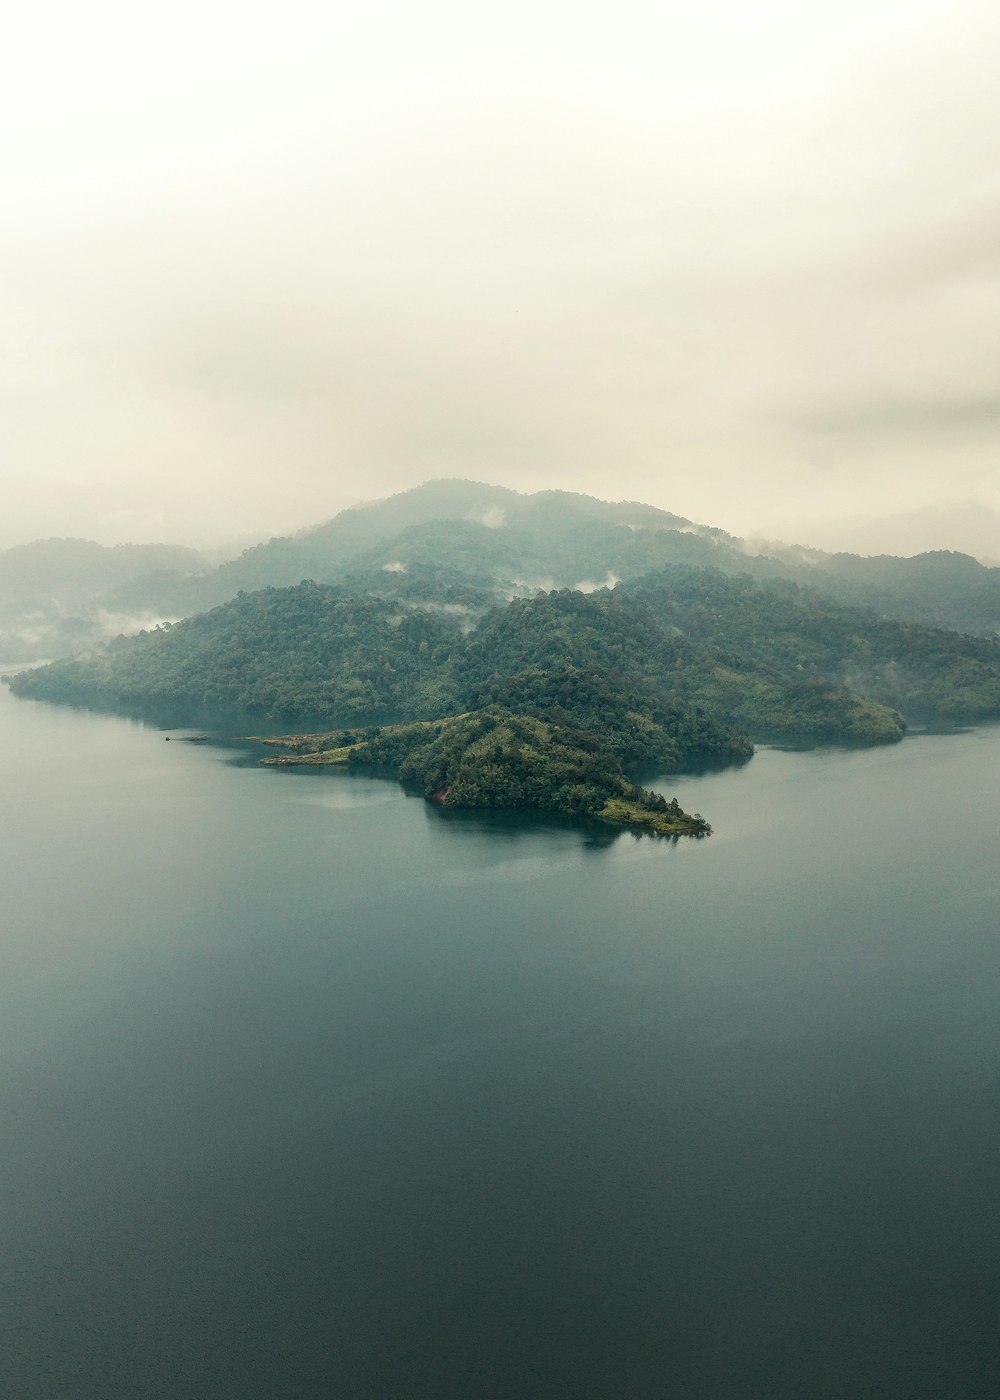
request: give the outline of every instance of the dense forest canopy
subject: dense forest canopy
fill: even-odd
[[[345,718],[365,717],[390,718],[408,710],[433,708],[434,683],[462,635],[457,625],[416,608],[402,612],[387,601],[307,582],[295,588],[261,590],[171,626],[116,639],[86,654],[16,675],[10,683],[17,693],[52,699],[150,709],[172,708],[177,715],[229,709],[260,713],[272,719],[327,712]],[[427,700],[422,697],[424,681],[430,688]]]
[[[966,555],[941,550],[902,560],[888,555],[871,558],[775,543],[755,548],[726,532],[638,502],[606,502],[575,493],[551,491],[527,495],[478,482],[432,481],[382,502],[345,511],[328,523],[293,538],[273,539],[199,579],[190,599],[191,609],[224,601],[238,591],[294,584],[307,577],[321,582],[344,583],[426,605],[460,602],[474,610],[541,589],[591,587],[609,579],[632,579],[669,565],[716,568],[730,575],[789,579],[847,605],[869,607],[890,618],[989,634],[1000,631],[1000,569],[988,568]]]
[[[217,566],[198,553],[169,546],[120,546],[111,551],[84,541],[45,541],[0,553],[0,657],[23,660],[71,654],[143,618],[153,621],[192,616],[249,591],[296,585],[306,578],[460,618],[467,625],[510,598],[563,588],[588,590],[676,565],[719,570],[729,575],[796,582],[839,603],[870,608],[886,618],[991,635],[1000,632],[1000,569],[988,568],[966,555],[937,550],[908,559],[837,554],[775,543],[753,548],[729,533],[638,502],[611,503],[575,493],[551,491],[530,495],[473,481],[433,481],[380,502],[345,510],[331,520],[291,537],[275,538]]]
[[[20,695],[137,707],[173,705],[175,713],[229,707],[258,713],[273,722],[321,712],[338,721],[430,718],[490,704],[603,733],[626,762],[676,767],[700,757],[726,759],[746,752],[745,734],[883,742],[902,735],[902,713],[981,718],[1000,714],[1000,649],[997,642],[879,618],[874,613],[841,606],[793,584],[729,577],[718,571],[672,567],[608,591],[553,590],[491,610],[469,631],[459,616],[314,583],[247,594],[187,621],[107,644],[79,658],[24,673],[11,682]]]
[[[992,572],[961,556],[927,556],[919,560],[785,560],[784,577],[766,573],[775,560],[748,557],[730,537],[640,505],[611,505],[559,492],[528,497],[470,483],[433,483],[385,503],[345,513],[318,532],[260,547],[219,570],[184,575],[169,552],[147,556],[161,571],[118,585],[117,598],[155,592],[158,579],[207,591],[247,578],[298,569],[306,558],[340,578],[245,590],[213,607],[8,678],[17,695],[152,713],[173,723],[236,710],[275,726],[318,717],[323,727],[354,726],[369,732],[328,749],[324,761],[366,763],[398,774],[445,804],[526,806],[629,823],[672,834],[702,828],[632,782],[637,773],[746,761],[756,739],[884,744],[903,737],[907,716],[975,719],[1000,716],[1000,642],[886,616],[883,609],[844,602],[865,580],[879,601],[905,584],[912,608],[964,606]],[[77,567],[96,568],[101,558],[77,550]],[[427,516],[448,508],[465,512],[460,520]]]
[[[613,748],[593,732],[546,722],[494,706],[441,720],[365,730],[361,735],[349,731],[265,741],[287,750],[284,756],[263,760],[276,765],[345,765],[351,768],[376,768],[422,790],[425,797],[445,807],[525,809],[597,819],[661,836],[708,835],[711,829],[700,814],[686,814],[677,803],[629,781]]]

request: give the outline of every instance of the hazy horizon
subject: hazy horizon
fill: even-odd
[[[783,531],[760,529],[742,534],[737,528],[729,532],[745,539],[754,550],[767,551],[768,544],[795,544],[832,552],[842,551],[864,555],[891,554],[904,556],[938,550],[956,550],[970,555],[991,566],[1000,566],[1000,513],[970,502],[944,503],[937,507],[901,511],[889,516],[846,516],[815,520],[785,520]],[[108,536],[95,542],[107,547],[139,544],[184,546],[200,550],[208,563],[215,565],[277,535],[297,536],[332,519],[335,512],[282,531],[269,529],[237,536],[220,531],[215,537],[200,533],[194,537],[125,539]],[[93,539],[90,535],[46,536],[0,543],[0,552],[53,539]],[[376,504],[384,498],[348,501],[341,509]],[[695,523],[718,526],[718,521],[706,519]]]
[[[757,6],[515,4],[489,16],[440,0],[419,8],[377,3],[348,14],[302,6],[174,5],[168,17],[101,0],[85,11],[55,2],[18,13],[3,57],[0,108],[11,133],[0,243],[5,262],[1,548],[49,536],[236,546],[314,525],[347,507],[445,476],[643,501],[730,531],[826,545],[882,516],[942,521],[942,546],[989,554],[990,516],[962,525],[962,511],[1000,511],[997,280],[1000,172],[993,86],[1000,13],[982,3],[850,2],[827,11],[771,0]]]

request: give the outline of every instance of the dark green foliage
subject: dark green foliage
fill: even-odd
[[[544,592],[491,610],[470,633],[449,613],[310,582],[246,595],[177,625],[106,644],[89,655],[13,676],[9,684],[21,695],[141,709],[170,705],[174,716],[234,708],[284,722],[309,713],[352,729],[285,743],[294,755],[275,762],[365,764],[396,774],[442,804],[465,807],[517,807],[594,817],[670,835],[705,832],[705,823],[630,782],[625,769],[666,769],[747,759],[752,736],[876,743],[897,741],[905,730],[900,710],[951,717],[1000,715],[1000,645],[995,641],[888,621],[871,612],[840,606],[790,582],[728,576],[719,571],[673,566],[612,590]],[[370,728],[405,717],[422,722]]]
[[[562,724],[574,724],[602,733],[626,765],[677,768],[696,761],[736,761],[750,757],[753,750],[747,735],[719,722],[679,691],[678,678],[693,658],[693,648],[662,627],[646,604],[617,590],[586,595],[566,590],[516,601],[487,617],[472,636],[455,666],[456,682],[469,706],[497,703]]]
[[[141,708],[169,704],[175,713],[236,708],[279,720],[322,714],[342,723],[433,717],[495,706],[557,726],[596,733],[631,768],[737,761],[752,752],[747,735],[873,743],[897,740],[903,732],[901,713],[975,718],[1000,715],[1000,646],[994,641],[887,621],[863,610],[844,608],[796,585],[674,566],[615,589],[585,594],[567,589],[519,599],[491,611],[470,634],[451,615],[314,583],[242,595],[226,605],[178,624],[100,647],[87,656],[19,675],[11,683],[20,695]]]
[[[604,733],[626,763],[674,767],[698,761],[734,761],[753,752],[745,731],[764,737],[811,737],[863,743],[892,741],[902,736],[904,723],[896,713],[848,689],[838,672],[839,658],[830,648],[810,675],[785,655],[790,639],[780,630],[771,639],[770,595],[711,571],[676,568],[649,577],[645,584],[587,596],[567,591],[516,602],[484,619],[454,668],[467,704],[498,702],[555,720],[586,725]],[[746,604],[742,652],[736,652],[726,631],[710,624],[726,600]],[[792,623],[804,628],[807,613],[800,608]]]
[[[193,552],[164,546],[103,548],[83,541],[48,541],[0,554],[0,656],[23,659],[68,654],[144,617],[158,619],[192,616],[247,591],[292,586],[307,578],[427,610],[468,628],[499,603],[553,589],[590,589],[672,567],[709,568],[758,581],[784,579],[843,605],[866,607],[884,617],[994,635],[1000,631],[1000,569],[987,568],[968,556],[940,550],[907,559],[836,554],[775,544],[764,554],[749,551],[740,539],[645,504],[607,502],[563,491],[531,495],[468,481],[433,481],[383,501],[350,509],[318,527],[256,546],[217,568]]]
[[[371,766],[394,773],[442,805],[466,808],[519,808],[600,818],[647,828],[661,834],[707,834],[709,828],[701,817],[689,817],[677,804],[633,784],[625,776],[611,746],[592,732],[558,726],[495,706],[428,725],[411,725],[385,730],[351,749],[347,761],[353,766]]]
[[[966,636],[941,629],[891,621],[868,610],[844,607],[790,582],[724,576],[719,572],[676,568],[621,586],[653,607],[664,625],[674,627],[716,664],[697,668],[697,687],[702,700],[713,713],[746,723],[754,734],[772,732],[879,741],[889,737],[885,707],[914,716],[984,718],[1000,716],[1000,644],[996,639]]]
[[[19,675],[11,684],[19,694],[84,702],[107,700],[144,709],[169,703],[178,714],[233,708],[280,720],[303,714],[329,713],[340,718],[390,718],[406,712],[425,713],[452,699],[441,673],[459,633],[452,624],[421,612],[403,612],[384,601],[306,582],[298,587],[240,596],[228,604],[170,627],[117,640],[85,656]]]

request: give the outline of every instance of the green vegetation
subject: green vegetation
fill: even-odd
[[[626,767],[674,770],[694,764],[736,762],[751,755],[750,737],[870,743],[892,742],[904,733],[904,715],[975,719],[1000,716],[1000,646],[996,641],[889,621],[864,610],[843,607],[796,585],[674,566],[613,589],[586,594],[567,589],[515,600],[491,611],[469,632],[452,615],[313,583],[249,594],[183,622],[105,644],[80,657],[19,674],[10,683],[18,695],[172,713],[180,719],[233,708],[279,722],[310,714],[346,724],[429,718],[496,706],[558,726],[598,733]]]
[[[872,611],[844,606],[792,582],[672,564],[609,590],[553,590],[495,605],[470,625],[488,591],[488,568],[471,594],[455,579],[440,585],[454,601],[415,606],[410,599],[309,582],[244,594],[206,613],[8,679],[18,695],[156,713],[174,723],[204,721],[206,714],[238,710],[280,724],[316,717],[325,734],[286,742],[287,762],[364,764],[398,775],[449,806],[526,808],[583,815],[669,833],[700,830],[698,823],[625,776],[739,762],[753,753],[752,738],[878,744],[902,738],[906,715],[950,719],[1000,717],[1000,642],[882,618]],[[499,530],[471,524],[455,531],[467,575],[475,566],[478,528],[497,538]],[[420,525],[410,529],[444,547],[450,531]],[[606,527],[580,506],[580,530]],[[409,569],[384,572],[390,581],[410,577]]]
[[[347,732],[310,736],[291,736],[274,742],[294,753],[263,761],[275,765],[347,765],[353,768],[370,767],[420,789],[427,798],[450,808],[515,808],[592,818],[661,835],[707,835],[711,829],[701,816],[684,813],[675,800],[670,801],[629,781],[609,744],[590,732],[550,724],[496,706],[434,722],[415,723],[380,729],[361,739]]]
[[[421,606],[463,607],[477,614],[510,597],[613,578],[631,580],[669,566],[717,569],[731,576],[747,575],[758,581],[782,578],[846,606],[870,608],[886,618],[991,635],[1000,631],[1000,569],[986,567],[967,555],[938,550],[908,559],[883,556],[871,558],[771,543],[764,554],[727,533],[638,502],[611,503],[568,492],[542,492],[529,496],[480,482],[435,480],[384,501],[347,510],[330,521],[293,538],[276,538],[189,582],[186,596],[173,589],[164,610],[172,614],[196,611],[233,597],[239,591],[293,585],[306,577]]]
[[[441,693],[441,671],[460,635],[457,625],[421,611],[403,611],[384,601],[306,582],[293,589],[266,589],[177,624],[115,641],[82,656],[18,675],[11,683],[16,693],[77,703],[111,704],[141,711],[171,707],[175,713],[193,714],[234,709],[258,713],[271,721],[327,712],[343,718],[391,719],[407,712],[432,713],[451,708],[451,692]]]
[[[332,520],[292,537],[274,538],[215,568],[206,556],[170,546],[119,546],[112,550],[84,541],[44,541],[0,553],[0,656],[21,660],[67,655],[140,622],[191,617],[248,592],[295,586],[305,579],[437,614],[445,621],[471,627],[490,610],[512,599],[560,589],[590,590],[616,580],[633,581],[668,568],[715,569],[728,576],[750,578],[760,587],[780,578],[843,606],[868,609],[884,618],[995,636],[1000,630],[1000,569],[986,567],[966,555],[939,550],[908,559],[860,556],[772,544],[763,554],[724,532],[636,502],[611,503],[568,492],[521,493],[480,483],[436,480],[380,502],[345,510]]]
[[[577,723],[604,733],[626,764],[678,767],[696,760],[732,763],[753,752],[747,734],[765,738],[809,738],[854,743],[892,742],[901,738],[906,725],[898,712],[849,688],[835,644],[812,658],[808,673],[795,659],[787,628],[804,629],[815,601],[803,594],[790,614],[774,607],[774,598],[747,580],[731,580],[714,571],[675,568],[653,575],[639,584],[585,596],[568,590],[514,603],[488,616],[472,636],[454,669],[464,698],[472,704],[500,703],[560,722]],[[738,650],[722,622],[741,607],[743,632]],[[852,614],[853,627],[866,622]],[[824,603],[828,613],[843,611]],[[788,585],[789,597],[801,592]]]
[[[704,659],[690,679],[705,706],[718,717],[745,724],[755,736],[782,735],[881,743],[901,732],[901,714],[915,718],[982,719],[1000,717],[1000,640],[968,636],[938,628],[894,622],[869,610],[839,605],[809,589],[784,581],[728,577],[716,571],[675,568],[621,586],[653,609],[662,626],[677,628]]]

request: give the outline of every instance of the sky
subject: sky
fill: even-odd
[[[602,3],[512,0],[490,7],[440,0],[403,4],[71,3],[37,0],[8,20],[0,63],[0,398],[0,548],[48,535],[204,544],[285,533],[431,478],[457,475],[527,490],[555,488],[648,502],[736,532],[805,535],[843,517],[1000,509],[1000,122],[996,121],[1000,6],[906,0]]]

